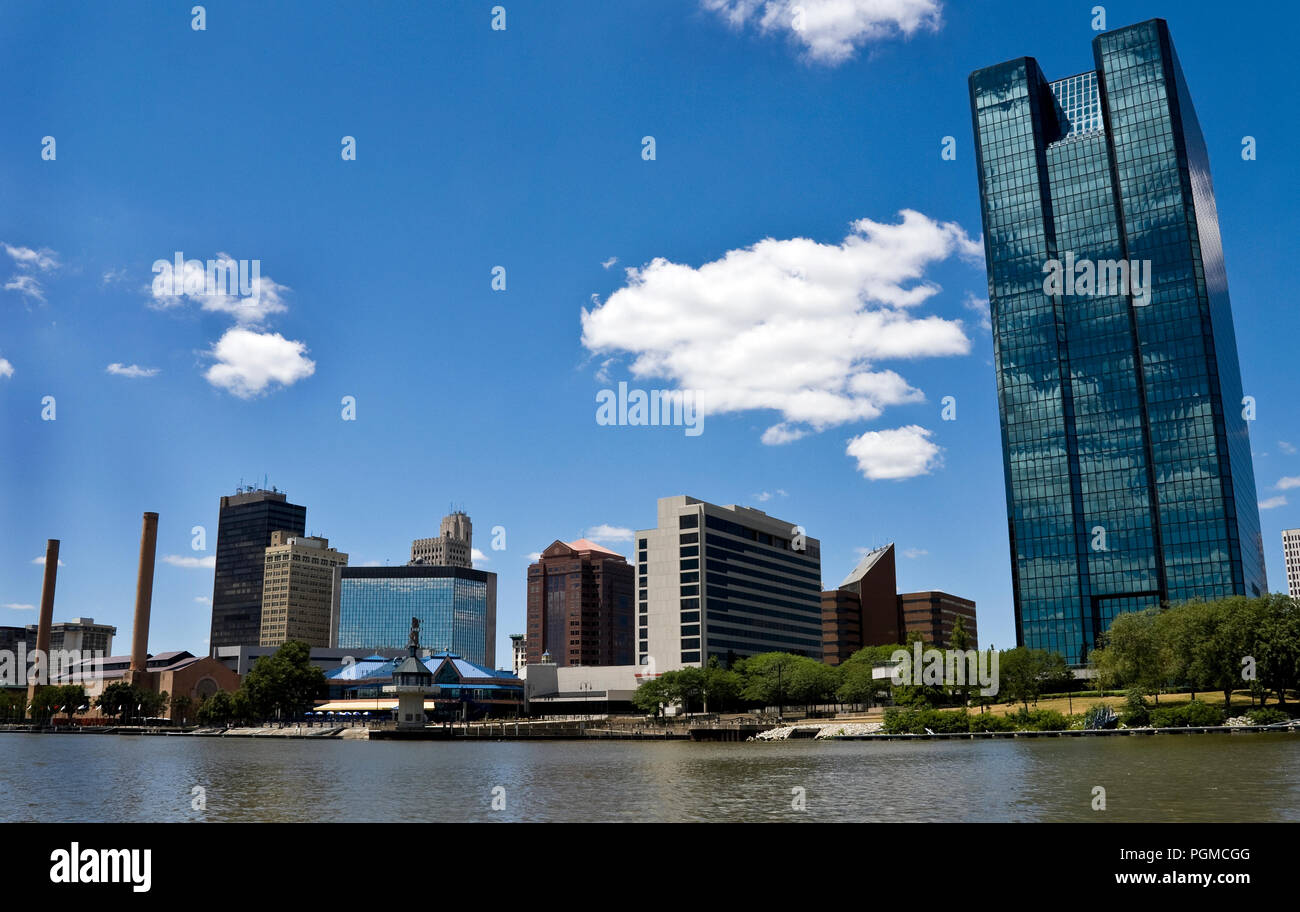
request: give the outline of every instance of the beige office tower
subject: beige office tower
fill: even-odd
[[[302,641],[313,647],[331,647],[332,621],[337,612],[339,591],[335,584],[335,569],[347,565],[348,555],[330,547],[326,538],[295,535],[284,530],[271,533],[271,545],[265,549],[260,646],[279,646],[288,640]]]
[[[1289,529],[1282,532],[1288,591],[1291,598],[1300,600],[1300,529]]]
[[[658,499],[656,528],[636,532],[638,665],[654,667],[654,673],[702,665],[715,656],[725,668],[742,658],[776,650],[822,659],[821,576],[819,540],[808,537],[801,526],[754,509],[737,505],[719,506],[684,495]]]
[[[411,547],[410,563],[414,565],[443,566],[472,568],[472,525],[467,513],[456,511],[442,518],[439,537],[414,540]]]

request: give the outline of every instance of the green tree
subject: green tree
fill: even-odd
[[[775,703],[778,708],[778,717],[782,715],[790,696],[793,672],[800,658],[788,653],[770,652],[753,656],[738,663],[738,671],[743,680],[742,695],[745,699],[766,705]]]
[[[218,691],[202,701],[198,711],[198,721],[204,725],[225,725],[233,717],[234,709],[232,695],[225,691]]]
[[[1152,693],[1158,706],[1159,692],[1167,683],[1178,664],[1172,644],[1165,641],[1160,621],[1161,609],[1153,607],[1145,610],[1119,614],[1112,619],[1109,627],[1102,637],[1102,648],[1093,652],[1093,659],[1106,687],[1118,689],[1137,687],[1145,693]]]
[[[286,641],[273,655],[260,659],[244,678],[240,690],[247,701],[247,718],[293,717],[309,709],[325,682],[323,672],[310,662],[310,648],[304,641]]]
[[[1027,713],[1030,700],[1036,703],[1045,686],[1061,679],[1062,669],[1068,674],[1068,667],[1060,654],[1026,647],[1017,647],[999,652],[999,681],[1000,693],[1012,700],[1021,701]]]
[[[835,693],[842,680],[842,673],[836,668],[814,659],[803,657],[796,657],[791,676],[789,694],[794,701],[802,703],[809,708],[814,704],[835,700]]]

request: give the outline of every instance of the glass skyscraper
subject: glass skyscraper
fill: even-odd
[[[220,499],[209,648],[246,645],[255,646],[260,644],[265,562],[265,550],[270,545],[273,531],[283,531],[295,536],[304,535],[306,506],[289,503],[284,492],[250,489]]]
[[[411,565],[395,567],[345,567],[338,570],[340,591],[336,646],[341,649],[402,649],[407,645],[412,616],[420,619],[420,643],[431,649],[449,651],[475,663],[491,667],[495,664],[496,574],[463,567]]]
[[[1083,663],[1114,615],[1155,605],[1266,591],[1260,526],[1237,352],[1206,147],[1165,21],[1156,19],[1098,35],[1093,42],[1095,70],[1049,82],[1033,58],[1023,57],[976,71],[970,79],[1000,410],[1018,643],[1061,652],[1071,663]]]

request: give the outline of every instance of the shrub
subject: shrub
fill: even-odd
[[[1156,724],[1152,720],[1151,710],[1144,698],[1143,692],[1136,687],[1127,692],[1124,712],[1120,715],[1124,725],[1129,728],[1145,726],[1149,724]]]
[[[1222,709],[1194,699],[1186,704],[1180,706],[1154,709],[1151,713],[1151,725],[1158,728],[1215,726],[1222,725],[1224,720],[1224,713]]]
[[[969,720],[969,731],[974,732],[993,732],[1012,731],[1016,730],[1016,724],[1004,716],[990,713],[973,714]]]
[[[1246,714],[1252,724],[1259,725],[1269,725],[1288,721],[1290,716],[1276,708],[1269,707],[1251,710]]]
[[[1184,724],[1190,726],[1221,726],[1225,720],[1225,715],[1222,708],[1204,703],[1198,700],[1193,700],[1181,708]]]
[[[927,730],[937,733],[969,732],[968,714],[964,710],[952,711],[941,711],[929,709],[901,708],[892,708],[886,711],[883,722],[885,732],[893,734],[925,734]]]
[[[1023,707],[1008,717],[1018,730],[1027,730],[1046,731],[1065,730],[1069,728],[1069,722],[1064,715],[1057,711],[1048,709],[1041,709],[1026,711]]]

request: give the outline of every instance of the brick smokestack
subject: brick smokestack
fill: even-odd
[[[49,539],[47,544],[40,610],[35,648],[44,656],[43,666],[47,675],[49,668],[48,663],[59,552],[60,540]],[[28,691],[29,704],[38,689],[37,681],[30,681]]]
[[[137,584],[137,592],[133,626],[133,633],[130,672],[145,672],[147,667],[147,652],[157,535],[158,513],[144,512],[143,517]]]

